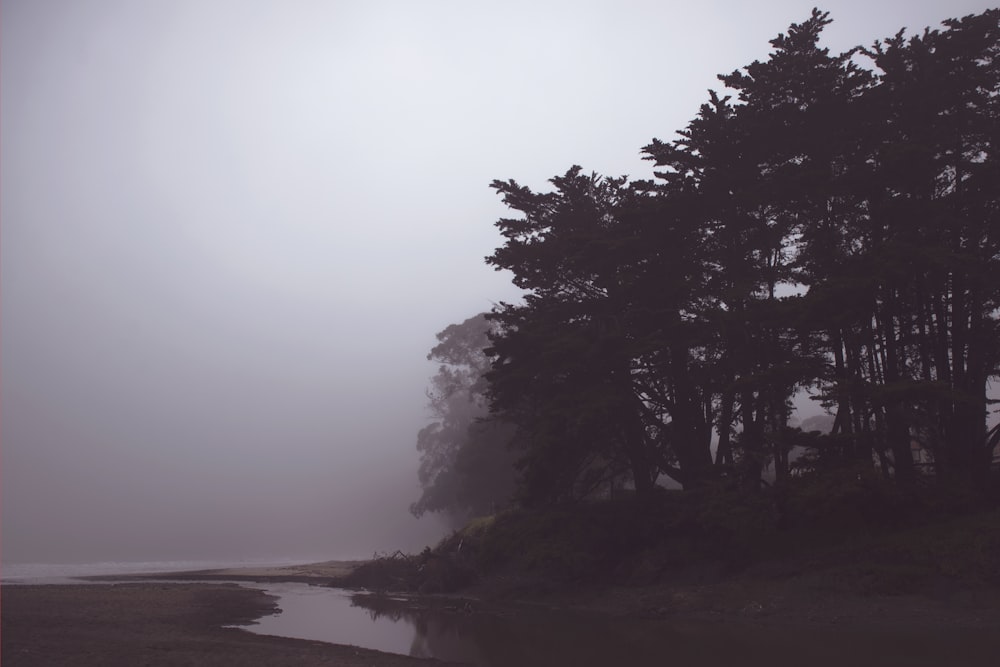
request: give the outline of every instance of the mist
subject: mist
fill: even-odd
[[[104,560],[350,558],[434,543],[447,529],[435,516],[416,520],[406,509],[418,497],[416,432],[427,421],[425,387],[435,368],[425,358],[439,330],[518,295],[507,278],[482,262],[501,241],[492,223],[505,212],[487,184],[510,177],[536,188],[575,163],[609,175],[652,176],[638,151],[654,137],[668,139],[695,114],[716,77],[767,55],[769,38],[808,16],[813,3],[788,0],[751,7],[735,3],[592,2],[502,3],[323,2],[12,0],[0,3],[0,328],[0,442],[2,558],[5,562],[80,562]],[[989,6],[981,2],[839,2],[823,4],[835,20],[824,36],[832,51],[891,35],[905,25],[915,30]]]

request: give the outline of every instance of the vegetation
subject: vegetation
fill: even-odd
[[[514,569],[564,579],[657,579],[667,569],[714,561],[729,569],[843,543],[861,543],[925,573],[928,563],[950,561],[937,547],[914,551],[890,544],[894,536],[942,535],[933,522],[979,511],[994,520],[999,487],[993,470],[1000,427],[988,428],[989,384],[1000,372],[1000,12],[990,9],[908,38],[903,33],[838,55],[818,45],[829,16],[818,10],[771,41],[771,57],[719,78],[729,93],[714,93],[674,141],[654,140],[642,150],[655,169],[652,180],[606,177],[575,167],[550,180],[553,190],[538,193],[511,180],[492,183],[515,216],[496,222],[505,240],[486,262],[510,273],[525,298],[443,331],[431,356],[444,362],[431,399],[441,420],[420,435],[424,496],[413,511],[461,510],[468,515],[496,514],[488,524],[456,534],[433,552],[468,574]],[[463,458],[491,456],[508,444],[517,457],[517,503],[507,512],[486,511],[486,499],[452,489],[487,489],[493,507],[511,486],[489,486],[497,476],[513,481],[510,465],[468,466]],[[829,434],[792,428],[792,396],[808,388],[834,420]],[[975,550],[990,568],[998,563],[996,530],[984,530],[982,541],[956,527],[949,537]],[[684,493],[668,493],[657,485],[666,476],[680,484]],[[474,425],[502,425],[502,437],[488,438]]]
[[[543,504],[584,497],[626,482],[647,499],[662,474],[690,489],[723,478],[756,490],[764,467],[772,467],[780,485],[796,472],[791,454],[795,446],[813,451],[812,466],[874,470],[904,486],[915,481],[914,448],[925,452],[936,475],[985,484],[999,436],[987,431],[987,384],[1000,364],[1000,145],[1000,10],[989,10],[908,39],[901,35],[835,56],[818,45],[828,15],[818,11],[773,40],[771,58],[720,78],[737,97],[712,95],[677,140],[646,145],[644,153],[657,167],[655,182],[587,175],[578,166],[551,180],[553,191],[537,193],[512,181],[493,183],[506,204],[520,215],[496,223],[507,241],[486,261],[511,273],[526,295],[521,304],[502,304],[494,310],[488,393],[494,413],[516,426],[523,476],[522,501]],[[792,395],[811,387],[835,418],[831,436],[811,439],[789,427]]]
[[[786,486],[750,491],[709,484],[691,491],[656,490],[649,501],[628,493],[614,500],[594,500],[534,508],[515,508],[474,521],[420,554],[379,555],[333,585],[426,593],[447,593],[475,586],[480,594],[528,597],[598,586],[710,585],[732,580],[808,580],[808,587],[861,595],[912,594],[930,590],[973,590],[1000,585],[1000,498],[970,498],[962,490],[925,482],[905,490],[878,475],[860,479],[844,475],[825,475],[821,482],[794,477]]]
[[[435,420],[419,432],[417,442],[421,460],[419,477],[423,490],[421,497],[411,505],[411,512],[418,517],[428,511],[444,513],[456,525],[461,525],[471,517],[492,513],[505,506],[514,488],[513,456],[508,446],[512,436],[512,425],[499,418],[489,418],[485,375],[490,365],[490,359],[483,350],[488,344],[487,333],[491,326],[483,313],[460,324],[453,324],[437,335],[438,343],[427,356],[440,364],[428,393],[429,407]]]

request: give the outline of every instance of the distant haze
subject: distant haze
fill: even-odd
[[[444,526],[433,518],[416,521],[406,509],[417,496],[415,437],[426,415],[424,389],[434,367],[424,358],[439,330],[518,294],[481,260],[500,242],[491,223],[505,213],[487,183],[512,177],[534,187],[575,164],[610,175],[652,176],[638,151],[655,136],[667,140],[694,115],[716,78],[769,53],[768,40],[809,15],[813,2],[379,2],[204,0],[13,0],[0,3],[0,225],[2,552],[3,561],[77,561],[185,558],[352,557],[395,548],[415,549],[440,537]],[[825,41],[834,51],[989,7],[982,2],[826,2],[834,20]]]

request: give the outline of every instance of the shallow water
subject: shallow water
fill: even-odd
[[[695,656],[734,661],[744,656],[738,640],[731,632],[728,645],[709,650],[717,643],[713,626],[620,618],[528,607],[500,612],[477,612],[458,601],[450,608],[421,606],[420,600],[354,594],[350,591],[290,584],[260,586],[277,598],[281,613],[260,619],[256,625],[243,628],[255,633],[291,637],[357,646],[418,657],[428,657],[485,667],[573,665],[579,667],[616,665],[663,665],[666,655],[674,655],[671,664],[708,664],[676,662],[678,656]]]
[[[282,612],[243,629],[262,634],[301,638],[357,646],[417,657],[431,657],[483,667],[574,665],[580,667],[616,665],[668,666],[756,664],[822,667],[899,664],[915,665],[994,665],[1000,641],[989,629],[877,630],[862,627],[788,627],[727,621],[686,623],[681,617],[663,620],[613,617],[529,608],[501,612],[468,611],[458,601],[452,609],[421,607],[419,598],[411,600],[352,594],[348,591],[291,583],[271,585],[251,584],[277,596]]]
[[[994,666],[1000,650],[1000,634],[993,628],[960,628],[924,624],[922,628],[869,629],[857,621],[846,626],[790,627],[758,620],[727,617],[714,621],[689,622],[679,616],[662,619],[619,618],[525,607],[515,610],[485,612],[468,610],[458,601],[452,609],[426,607],[421,599],[378,597],[300,583],[267,584],[240,582],[246,586],[264,590],[277,597],[281,613],[261,618],[257,624],[242,628],[251,632],[358,646],[416,657],[430,657],[484,667],[575,665],[580,667],[618,665],[687,667],[693,665],[766,664],[770,667],[797,666],[824,667],[905,664],[910,667],[952,664]],[[73,577],[290,564],[205,561],[165,561],[141,563],[120,563],[3,565],[2,585],[48,583],[109,583],[80,581]]]
[[[252,584],[277,597],[281,613],[259,619],[258,623],[244,628],[254,633],[308,639],[357,646],[418,657],[431,657],[474,665],[540,665],[563,664],[585,665],[632,664],[660,664],[643,659],[660,658],[663,654],[658,642],[636,643],[616,633],[627,626],[602,617],[540,611],[485,613],[469,611],[458,601],[452,609],[420,607],[418,600],[360,595],[345,590],[287,583],[271,585]],[[624,654],[628,656],[626,663],[619,663]]]
[[[256,623],[242,628],[253,633],[322,641],[331,643],[353,645],[406,655],[410,654],[414,631],[408,624],[374,620],[367,611],[352,604],[352,592],[300,583],[282,583],[272,584],[244,583],[249,587],[263,590],[279,598],[280,613],[259,619]]]

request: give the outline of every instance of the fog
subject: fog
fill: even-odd
[[[504,212],[488,185],[493,178],[513,178],[537,188],[575,163],[606,174],[652,175],[638,151],[654,137],[668,139],[693,116],[720,74],[767,56],[771,37],[808,16],[813,1],[735,2],[379,2],[204,0],[21,0],[0,3],[0,383],[0,482],[3,561],[69,562],[154,559],[347,558],[389,549],[418,549],[444,533],[440,520],[412,518],[406,508],[417,496],[415,434],[427,419],[424,390],[434,368],[425,358],[437,332],[518,293],[482,261],[500,242],[491,223]],[[825,2],[834,19],[825,43],[834,50],[989,7],[983,2]]]

